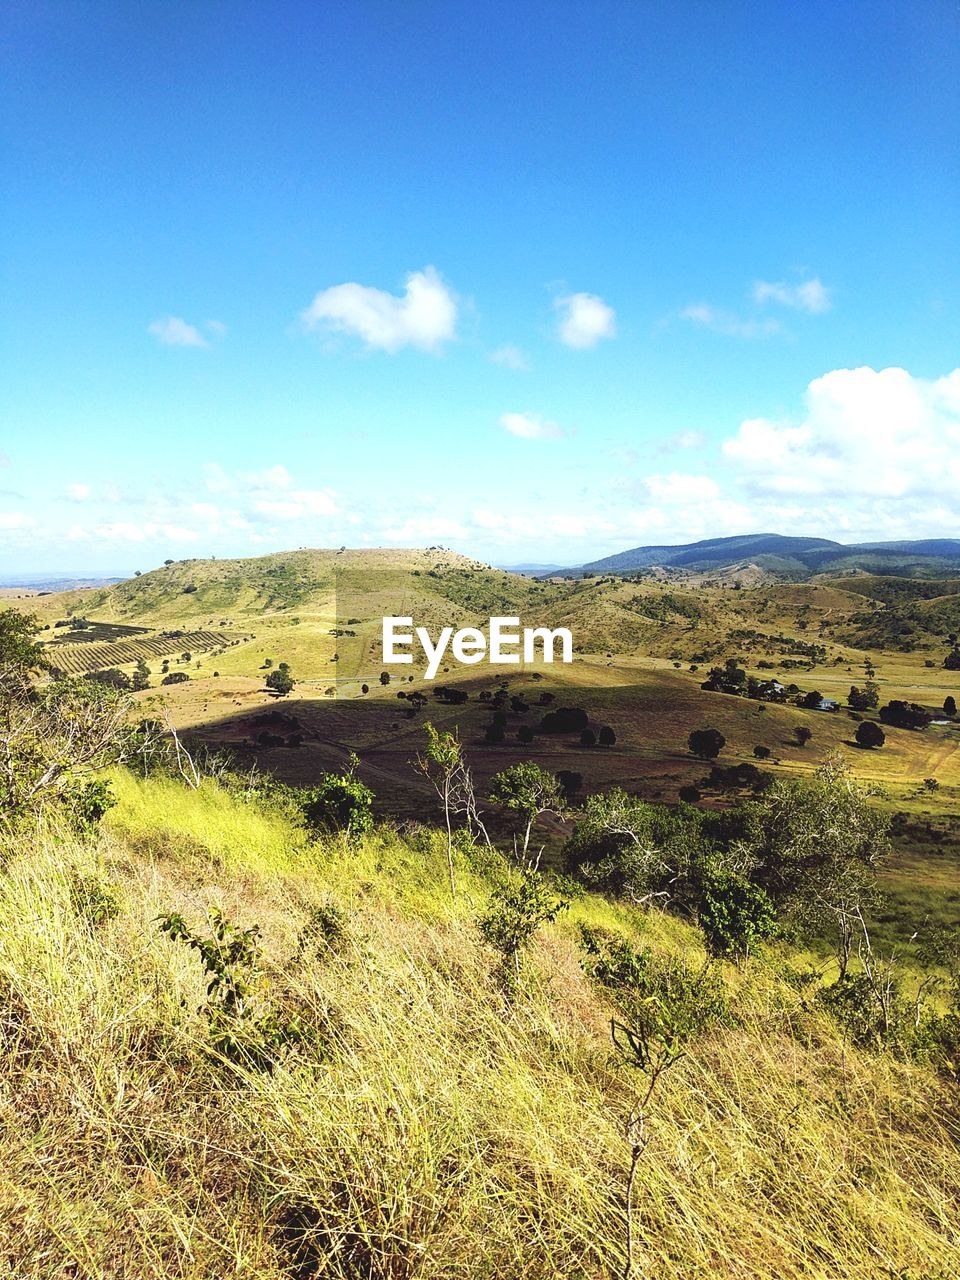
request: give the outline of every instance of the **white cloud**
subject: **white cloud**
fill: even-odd
[[[829,289],[816,277],[796,285],[791,285],[781,282],[757,281],[754,286],[753,295],[756,302],[762,304],[772,302],[811,314],[820,314],[830,309],[832,303]]]
[[[510,434],[520,438],[527,439],[560,438],[567,433],[555,423],[551,421],[545,420],[538,415],[529,413],[508,412],[503,414],[500,419],[501,426]]]
[[[5,513],[0,513],[0,528],[7,530],[25,529],[35,527],[36,523],[35,518],[24,513],[16,512],[9,512]]]
[[[902,368],[863,368],[834,370],[811,382],[805,395],[805,412],[798,422],[757,418],[744,421],[735,435],[723,444],[723,451],[752,490],[759,493],[895,499],[942,497],[954,511],[960,498],[960,369],[935,381],[915,377]]]
[[[77,502],[82,502],[88,499],[91,493],[91,487],[83,483],[75,483],[67,486],[66,493],[67,497],[72,501]]]
[[[397,523],[389,525],[380,530],[380,536],[390,542],[405,545],[415,545],[434,542],[445,539],[464,539],[468,537],[468,531],[460,521],[433,514],[409,517]]]
[[[351,282],[331,287],[317,294],[310,306],[301,313],[301,321],[307,330],[322,328],[357,335],[369,347],[393,353],[405,346],[412,346],[425,351],[435,351],[456,336],[457,300],[434,267],[428,265],[422,272],[414,272],[406,277],[404,294],[397,296],[385,291]]]
[[[227,332],[227,327],[223,322],[216,320],[208,320],[205,325],[206,329],[215,336],[219,338],[224,338]]]
[[[616,332],[616,312],[598,296],[587,293],[577,293],[556,299],[554,305],[560,314],[558,333],[560,341],[571,348],[580,349],[592,348],[604,339],[612,338]]]
[[[529,371],[531,364],[529,356],[518,347],[508,344],[492,352],[490,356],[491,361],[504,367],[518,371]]]
[[[293,521],[309,516],[329,516],[338,513],[338,506],[334,492],[328,489],[317,490],[293,489],[281,496],[255,499],[252,504],[253,511],[283,521]]]
[[[700,327],[728,336],[751,338],[767,336],[780,332],[781,327],[778,321],[772,318],[758,319],[744,319],[732,312],[717,308],[705,301],[685,307],[680,313],[680,317]]]
[[[670,505],[710,501],[720,496],[720,488],[711,477],[685,474],[674,472],[669,474],[648,476],[641,482],[654,502]]]
[[[150,323],[147,331],[165,345],[200,348],[209,346],[198,329],[180,317],[168,316]]]

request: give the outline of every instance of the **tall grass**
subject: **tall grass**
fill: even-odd
[[[599,1279],[620,1274],[624,1260],[625,1119],[637,1087],[610,1049],[607,1006],[582,971],[576,946],[579,922],[626,932],[663,954],[702,958],[696,935],[679,922],[587,896],[541,934],[519,991],[505,997],[474,923],[490,892],[490,869],[463,861],[458,902],[451,907],[442,844],[427,834],[406,841],[382,829],[357,850],[337,843],[309,847],[293,824],[210,784],[193,793],[173,782],[117,776],[120,803],[96,841],[82,844],[50,833],[7,850],[0,898],[0,1259],[15,1280],[64,1278],[303,1280],[307,1277],[460,1280],[488,1277]],[[943,1280],[960,1274],[960,1130],[957,1094],[922,1069],[858,1052],[767,965],[727,972],[733,1017],[695,1042],[656,1095],[636,1191],[638,1277],[801,1280]],[[177,909],[199,930],[212,907],[263,931],[264,1002],[297,1014],[313,1034],[268,1072],[218,1057],[210,1048],[202,971],[194,953],[160,933],[156,917]],[[347,935],[326,948],[301,942],[311,911],[332,901],[346,913]],[[95,924],[75,889],[78,874],[116,899],[118,913]]]

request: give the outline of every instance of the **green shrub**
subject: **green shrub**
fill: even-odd
[[[703,880],[698,919],[709,949],[717,956],[748,956],[757,944],[776,935],[778,926],[774,904],[764,889],[737,873],[724,870],[709,871]]]
[[[355,756],[349,772],[343,775],[325,774],[317,785],[305,793],[301,802],[301,812],[305,825],[315,835],[343,834],[352,841],[359,841],[373,826],[373,792],[355,776],[354,771],[357,762]]]

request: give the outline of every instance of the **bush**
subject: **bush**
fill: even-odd
[[[301,813],[306,827],[315,835],[345,834],[351,841],[358,841],[373,827],[373,792],[354,775],[354,764],[351,770],[345,775],[325,774],[317,785],[305,792],[301,801]]]
[[[486,911],[477,922],[483,940],[500,953],[502,960],[502,975],[511,983],[519,977],[522,952],[542,925],[550,922],[569,905],[569,899],[565,894],[557,892],[547,879],[537,871],[528,869],[517,873],[493,893]]]
[[[186,672],[172,672],[162,678],[161,684],[165,686],[173,685],[189,681],[190,677]]]
[[[776,935],[778,928],[774,904],[765,891],[745,877],[732,871],[719,870],[708,873],[703,879],[698,919],[710,951],[719,956],[748,956],[757,944]]]

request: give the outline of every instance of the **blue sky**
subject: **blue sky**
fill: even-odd
[[[960,311],[958,307],[960,13],[954,3],[568,3],[310,3],[30,3],[8,4],[3,19],[4,283],[0,305],[0,572],[142,570],[170,557],[247,554],[304,545],[448,545],[488,560],[574,563],[629,546],[767,529],[848,538],[960,535]]]

